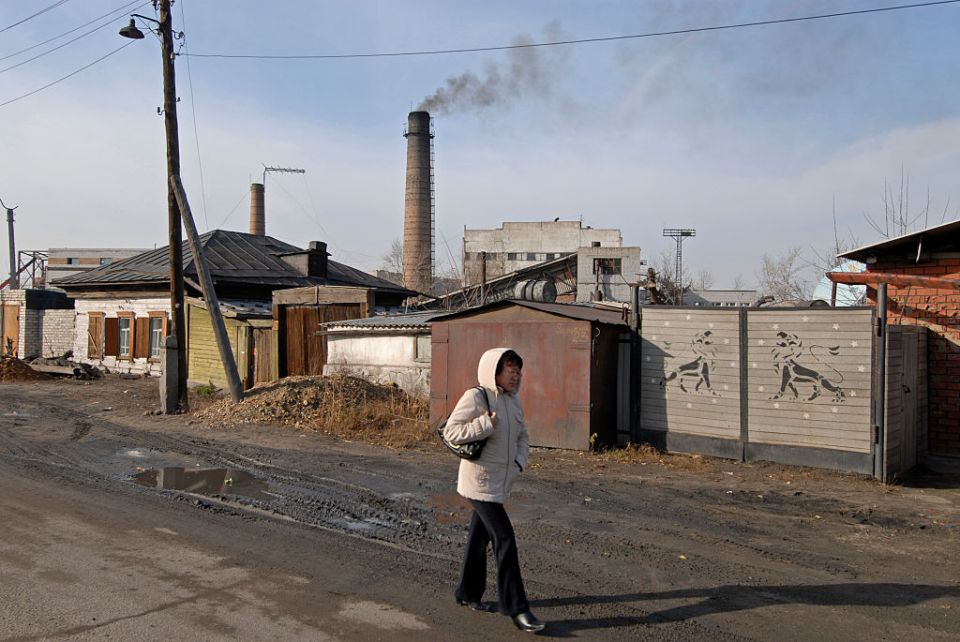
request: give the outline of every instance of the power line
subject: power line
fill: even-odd
[[[0,61],[6,60],[17,56],[54,41],[108,17],[112,16],[117,13],[125,13],[129,10],[134,9],[138,9],[151,3],[145,2],[138,4],[141,0],[135,0],[126,4],[67,31],[25,48],[7,55],[0,57]]]
[[[207,214],[207,209],[204,177],[200,147],[195,104],[194,88],[192,82],[192,76],[189,58],[186,59],[187,70],[193,126],[197,154],[201,193],[201,201],[205,225],[209,230],[209,224]],[[186,31],[184,5],[181,1],[180,7],[181,13],[181,21],[184,31]],[[185,37],[183,43],[184,51],[188,52],[187,42]]]
[[[95,65],[137,41],[133,40],[126,43],[88,64],[66,75],[39,88],[27,93],[0,103],[0,107],[3,107],[51,87],[89,68]]]
[[[279,60],[302,59],[345,59],[403,57],[473,53],[604,42],[618,41],[707,32],[761,26],[784,24],[876,13],[921,8],[959,3],[960,0],[938,0],[926,2],[798,17],[745,22],[711,26],[623,35],[541,42],[498,46],[413,51],[340,54],[272,55],[240,54],[186,54],[189,56],[201,58],[245,59],[275,59]]]
[[[24,23],[49,11],[69,1],[70,0],[58,0],[58,1],[31,15],[3,28],[0,28],[0,33]]]
[[[217,227],[222,229],[223,226],[226,222],[233,214],[237,208],[249,194],[249,190],[245,190],[243,194],[220,223]]]
[[[111,19],[96,27],[74,38],[25,60],[14,64],[0,70],[0,74],[21,66],[61,49],[100,30],[115,23],[116,17]]]

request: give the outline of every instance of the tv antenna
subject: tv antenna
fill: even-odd
[[[284,173],[305,174],[305,169],[297,168],[274,167],[263,164],[264,169],[263,174],[263,183],[265,184],[266,175],[269,173]]]
[[[665,228],[662,232],[664,237],[671,237],[675,239],[676,243],[676,259],[674,280],[675,290],[675,305],[682,305],[683,284],[682,281],[682,244],[684,239],[696,236],[696,230],[689,228]]]

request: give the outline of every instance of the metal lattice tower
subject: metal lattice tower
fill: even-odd
[[[676,243],[676,258],[674,280],[675,292],[674,305],[681,305],[683,292],[682,273],[682,243],[685,238],[696,236],[696,230],[689,228],[665,228],[662,233],[664,237],[671,237],[675,239]]]

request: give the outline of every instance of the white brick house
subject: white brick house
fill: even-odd
[[[136,298],[132,297],[112,299],[80,299],[76,301],[76,323],[72,344],[75,359],[81,362],[103,367],[112,372],[160,375],[159,353],[169,316],[170,304],[169,298],[153,297]]]

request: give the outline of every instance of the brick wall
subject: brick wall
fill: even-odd
[[[928,346],[929,380],[929,451],[935,454],[960,454],[960,290],[913,287],[898,288],[888,285],[888,324],[925,325],[930,331]],[[884,261],[868,266],[870,271],[937,277],[960,278],[960,258],[938,258],[920,263]],[[868,297],[872,303],[876,303],[876,291],[868,287]]]
[[[66,352],[73,349],[74,343],[74,331],[75,311],[71,309],[21,309],[20,345],[18,352],[20,357],[26,359],[61,356]]]
[[[111,372],[146,374],[157,376],[161,374],[160,364],[144,358],[126,359],[119,359],[115,357],[89,358],[88,351],[89,312],[102,312],[106,318],[116,318],[118,312],[133,312],[136,317],[147,317],[149,312],[165,312],[169,315],[169,298],[125,298],[123,299],[92,299],[76,301],[76,321],[73,339],[74,358],[80,361],[104,368]]]
[[[76,314],[75,310],[69,309],[65,310],[40,310],[40,326],[41,332],[40,345],[42,356],[47,357],[56,357],[62,355],[66,352],[74,349],[74,341]]]

